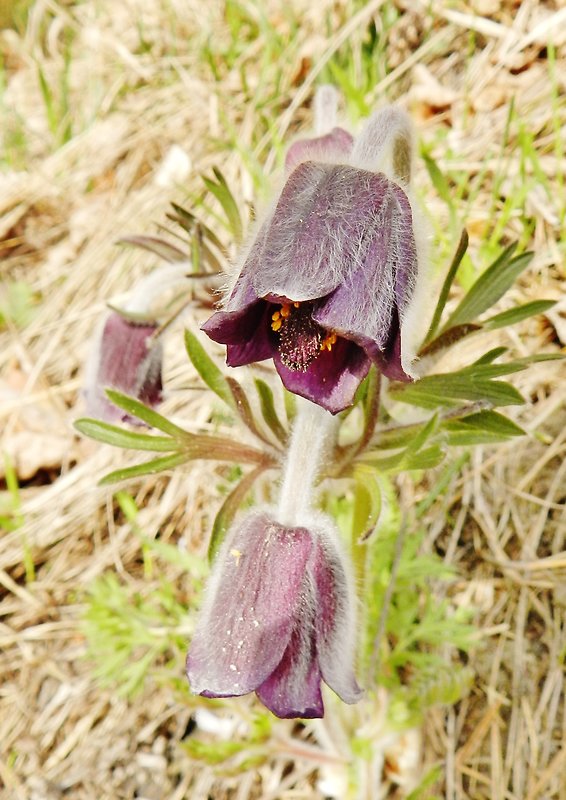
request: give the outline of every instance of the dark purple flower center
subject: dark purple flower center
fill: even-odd
[[[299,372],[306,372],[310,365],[320,354],[323,349],[331,349],[332,345],[336,340],[336,335],[328,335],[324,328],[312,319],[312,304],[287,303],[282,305],[281,309],[273,313],[271,327],[279,336],[279,343],[278,348],[282,362],[288,369]]]

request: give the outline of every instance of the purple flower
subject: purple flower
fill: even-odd
[[[320,681],[326,682],[346,703],[354,703],[362,696],[353,673],[354,628],[352,591],[342,556],[331,531],[314,525],[312,531],[302,527],[286,527],[272,520],[267,514],[255,512],[229,533],[216,560],[187,660],[187,672],[193,692],[210,697],[238,696],[255,691],[262,702],[279,718],[322,717],[324,713]]]
[[[153,338],[159,324],[153,322],[137,323],[112,311],[105,321],[88,369],[85,390],[87,413],[91,416],[109,421],[135,421],[127,414],[112,404],[104,393],[106,388],[116,389],[153,407],[162,400],[162,347],[160,341]]]
[[[357,145],[340,127],[321,137],[294,143],[287,156],[287,165],[291,172],[274,207],[258,231],[244,259],[240,275],[223,309],[212,315],[202,328],[213,340],[227,345],[227,364],[233,367],[272,358],[286,388],[336,413],[351,404],[356,390],[373,361],[389,379],[410,380],[410,359],[403,344],[402,330],[417,279],[417,257],[411,204],[404,188],[385,174],[373,170],[375,159],[367,137],[373,136],[381,152],[400,126],[401,112],[389,111],[369,121],[366,134]],[[409,169],[409,142],[401,138],[403,146],[395,150],[393,161],[400,172]],[[398,151],[404,157],[395,162]]]

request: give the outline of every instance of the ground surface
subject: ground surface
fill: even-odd
[[[459,228],[466,223],[474,256],[482,265],[512,238],[535,250],[534,263],[513,293],[513,300],[557,299],[555,309],[516,328],[503,341],[517,356],[566,346],[564,279],[566,8],[562,2],[352,3],[348,2],[232,3],[171,0],[55,2],[40,0],[16,9],[16,27],[0,30],[1,95],[0,250],[2,277],[0,413],[3,449],[12,463],[1,513],[12,519],[0,542],[0,789],[3,797],[30,800],[126,798],[323,798],[318,778],[324,732],[282,724],[273,735],[273,758],[235,777],[189,758],[179,745],[194,707],[157,681],[129,700],[93,678],[80,622],[85,610],[85,590],[105,571],[115,572],[130,592],[147,596],[155,585],[131,526],[108,489],[95,487],[99,476],[125,462],[123,453],[77,438],[71,423],[81,412],[80,386],[93,329],[106,304],[156,264],[151,254],[115,247],[120,235],[155,233],[172,200],[185,203],[202,185],[199,175],[218,165],[243,203],[255,197],[251,174],[274,168],[276,143],[308,124],[313,87],[322,78],[340,81],[353,115],[395,99],[411,111],[427,151],[448,178],[446,197],[419,161],[420,194],[429,214],[439,266],[456,244]],[[510,445],[477,450],[428,513],[426,547],[458,567],[460,577],[454,592],[477,610],[474,621],[485,637],[469,658],[475,677],[469,695],[455,706],[429,711],[423,730],[423,769],[440,764],[438,779],[422,797],[566,800],[566,518],[566,386],[564,366],[549,362],[520,375],[515,383],[530,402],[511,413],[532,435]],[[127,486],[140,509],[137,525],[201,554],[217,503],[214,467],[199,467]],[[166,410],[196,430],[208,426],[209,409],[179,344],[168,349]],[[191,592],[181,567],[169,564],[165,572],[184,600]],[[406,503],[423,498],[426,484],[401,482]],[[163,165],[174,144],[185,152],[171,173]],[[4,2],[0,25],[13,21],[12,8]],[[385,781],[383,790],[401,798],[403,790]],[[365,797],[378,797],[377,783],[369,784]]]

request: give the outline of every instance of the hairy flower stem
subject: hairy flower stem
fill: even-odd
[[[278,507],[278,521],[282,524],[290,527],[305,525],[305,515],[312,513],[314,488],[325,459],[332,450],[335,444],[339,420],[324,409],[307,400],[298,397],[299,402],[296,416],[294,420],[287,457],[283,470],[283,477]]]

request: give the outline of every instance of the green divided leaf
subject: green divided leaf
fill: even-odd
[[[272,442],[267,438],[258,426],[253,413],[247,396],[239,383],[234,378],[226,377],[208,354],[195,335],[186,329],[185,334],[185,343],[188,355],[193,365],[204,382],[230,409],[239,415],[243,422],[254,435],[266,444],[273,446]]]
[[[248,399],[246,394],[238,382],[232,378],[225,378],[231,391],[236,411],[244,423],[253,434],[267,445],[273,446],[273,443],[266,437],[257,424]]]
[[[517,278],[529,264],[533,257],[533,253],[525,253],[514,258],[512,256],[516,248],[516,242],[507,248],[496,260],[476,281],[447,321],[443,330],[473,321],[497,302],[513,284]]]

